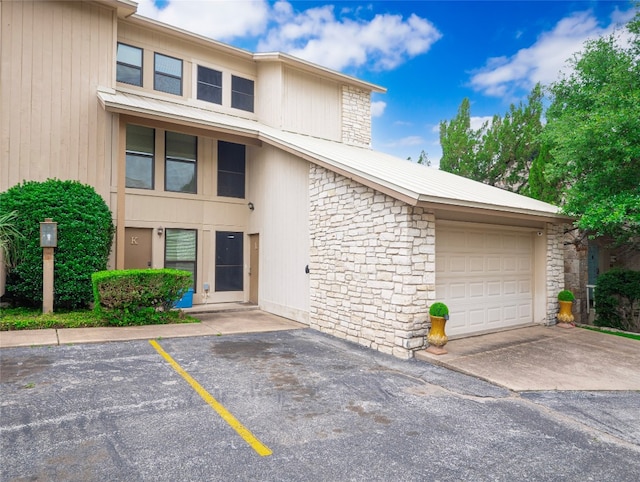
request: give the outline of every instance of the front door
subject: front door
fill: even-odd
[[[125,269],[143,269],[150,268],[152,264],[152,229],[148,228],[125,228]]]
[[[243,291],[243,232],[224,232],[218,231],[216,234],[216,247],[215,292],[236,291]]]
[[[249,302],[256,304],[258,304],[259,272],[259,234],[252,234],[249,236],[250,242],[250,269],[249,274],[250,278]]]

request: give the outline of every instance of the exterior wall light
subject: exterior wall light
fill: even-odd
[[[164,232],[164,228],[161,226],[157,228],[157,234],[160,238],[162,236]]]
[[[248,207],[252,212],[255,209],[254,204],[251,202],[248,203]]]

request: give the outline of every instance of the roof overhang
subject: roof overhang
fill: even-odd
[[[107,111],[168,124],[184,126],[212,136],[233,136],[251,144],[265,143],[309,161],[408,204],[446,213],[470,213],[507,218],[524,218],[540,222],[565,223],[570,222],[574,219],[563,215],[556,206],[477,182],[449,173],[427,167],[366,148],[284,131],[268,126],[257,121],[206,109],[199,105],[177,102],[146,94],[102,88],[98,90],[98,100]]]

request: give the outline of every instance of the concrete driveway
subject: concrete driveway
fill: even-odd
[[[455,340],[446,344],[447,354],[438,356],[422,351],[416,354],[417,359],[439,364],[458,371],[472,375],[514,391],[557,390],[640,390],[640,341],[578,328],[567,329],[558,327],[533,326],[503,332]]]

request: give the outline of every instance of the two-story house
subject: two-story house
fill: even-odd
[[[425,344],[428,304],[445,301],[452,311],[447,334],[458,336],[555,320],[556,294],[563,285],[562,226],[567,221],[554,206],[371,150],[371,94],[384,88],[281,53],[252,53],[136,15],[136,3],[129,0],[61,1],[1,1],[0,191],[25,180],[74,179],[93,186],[111,208],[117,229],[111,268],[177,267],[194,273],[194,303],[254,302],[263,310],[308,324],[314,328],[406,359]]]

